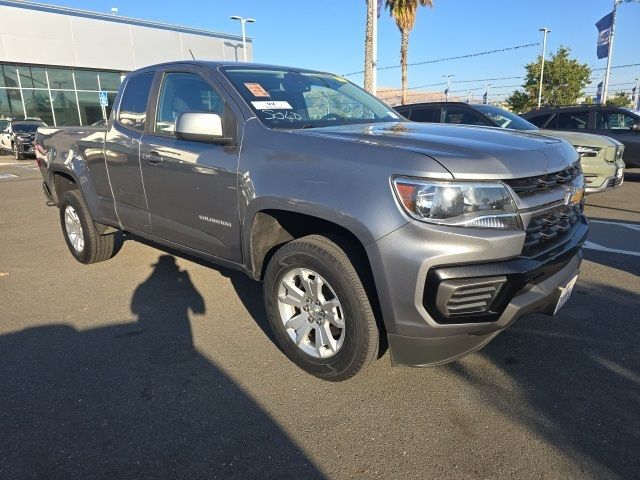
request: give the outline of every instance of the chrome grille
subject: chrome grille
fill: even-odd
[[[505,181],[518,195],[525,196],[543,190],[547,190],[557,186],[571,182],[581,173],[581,169],[579,163],[574,163],[573,165],[561,171],[538,176],[515,179]]]

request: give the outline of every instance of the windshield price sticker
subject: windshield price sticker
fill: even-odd
[[[285,109],[287,110],[292,109],[291,105],[286,101],[253,101],[252,104],[257,110],[281,110]]]
[[[269,93],[258,83],[244,83],[244,84],[248,90],[252,93],[254,97],[270,97]]]

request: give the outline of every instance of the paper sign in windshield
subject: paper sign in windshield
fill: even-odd
[[[256,97],[270,97],[269,93],[258,83],[245,83],[246,88]]]
[[[273,110],[288,109],[292,109],[291,105],[286,101],[253,101],[252,104],[256,109],[261,110]]]

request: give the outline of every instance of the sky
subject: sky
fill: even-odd
[[[254,61],[327,71],[341,75],[362,70],[365,21],[365,0],[179,0],[39,0],[46,3],[108,13],[112,7],[118,7],[121,16],[152,20],[234,34],[240,34],[240,24],[227,18],[232,15],[256,18],[256,23],[247,25],[247,33],[254,41]],[[434,8],[420,8],[415,27],[410,38],[409,63],[475,53],[534,43],[541,43],[540,26],[552,29],[548,37],[547,55],[562,45],[570,47],[575,57],[593,68],[605,68],[607,59],[598,60],[596,56],[597,21],[612,10],[613,0],[434,0]],[[465,95],[469,87],[478,98],[483,94],[486,81],[455,84],[459,81],[503,77],[520,77],[524,75],[524,65],[539,56],[541,49],[540,45],[502,53],[409,67],[409,87],[445,82],[443,75],[453,75],[451,91],[462,91],[457,95]],[[619,5],[614,44],[613,66],[640,63],[640,2]],[[379,19],[379,36],[378,65],[382,67],[399,65],[400,33],[385,9]],[[630,90],[635,79],[640,76],[640,66],[629,68],[613,69],[610,82],[612,91],[621,89]],[[489,81],[494,99],[509,93],[522,82],[518,79]],[[400,68],[379,71],[379,88],[400,86]],[[595,83],[601,80],[601,71],[595,71],[592,77],[595,81],[588,93],[595,93]],[[361,85],[363,78],[361,74],[347,77]],[[442,91],[445,87],[433,86],[425,90]]]

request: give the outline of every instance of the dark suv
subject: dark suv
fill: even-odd
[[[574,131],[604,135],[611,137],[625,144],[625,154],[624,159],[627,167],[640,167],[640,115],[624,108],[598,105],[592,106],[582,106],[545,108],[533,110],[523,115],[525,119],[541,128],[555,130]]]

